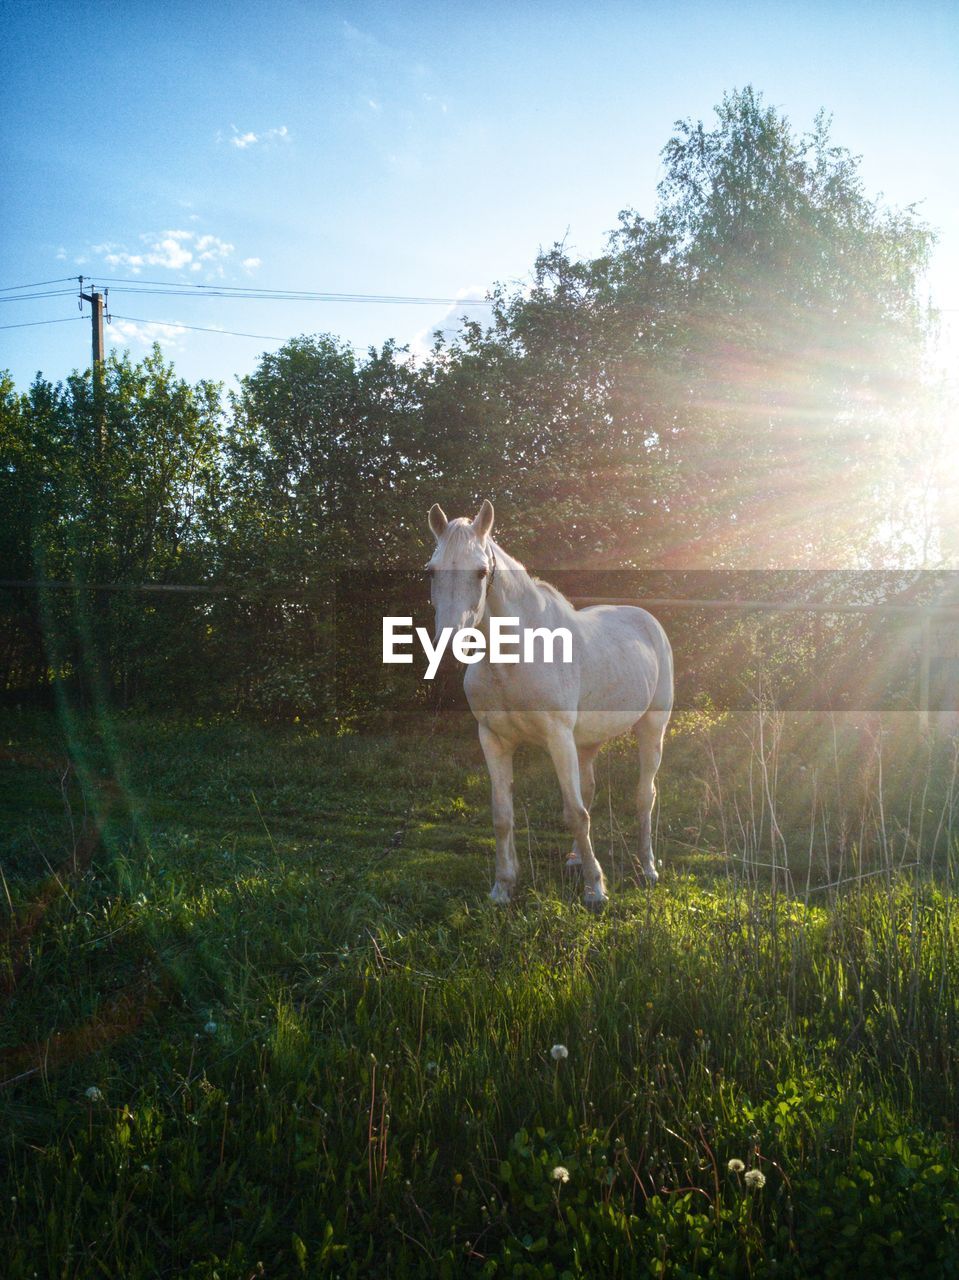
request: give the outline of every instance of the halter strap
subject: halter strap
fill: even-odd
[[[490,544],[490,552],[491,560],[486,587],[486,598],[489,599],[489,595],[492,588],[495,577],[497,564],[495,554],[495,549]]]

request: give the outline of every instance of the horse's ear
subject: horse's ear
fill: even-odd
[[[494,520],[494,509],[490,501],[485,498],[473,522],[473,528],[479,538],[484,538],[488,535],[492,528]]]
[[[429,526],[437,541],[442,537],[448,525],[448,519],[439,504],[434,503],[430,509],[429,514]]]

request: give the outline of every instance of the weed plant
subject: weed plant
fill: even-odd
[[[0,954],[0,1274],[9,1277],[269,1277],[646,1276],[959,1276],[959,985],[956,865],[957,781],[954,743],[922,739],[913,720],[884,725],[758,714],[734,721],[681,716],[668,738],[656,819],[662,883],[652,893],[633,882],[635,760],[628,745],[614,745],[599,758],[593,834],[613,890],[604,916],[587,915],[562,866],[568,846],[549,762],[530,752],[517,767],[517,840],[525,879],[515,904],[503,911],[486,902],[494,857],[486,773],[472,732],[453,725],[416,738],[317,738],[302,731],[126,718],[61,726],[26,714],[7,718],[2,779],[3,950]]]

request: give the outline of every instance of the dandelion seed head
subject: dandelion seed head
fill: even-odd
[[[100,1089],[96,1086],[92,1085],[85,1090],[85,1097],[92,1102],[97,1102],[102,1100],[104,1095]]]
[[[204,1025],[204,1030],[207,1034],[212,1035],[216,1033],[218,1029],[218,1025],[215,1021],[211,1020]]]
[[[751,1169],[745,1173],[744,1180],[747,1186],[754,1189],[760,1189],[765,1185],[766,1179],[764,1174],[759,1169]]]
[[[568,1183],[570,1178],[569,1172],[567,1168],[563,1166],[556,1166],[552,1171],[552,1179],[562,1184]]]
[[[734,1173],[742,1173],[745,1168],[743,1161],[737,1158],[733,1158],[728,1161],[727,1167],[729,1172]]]
[[[568,1049],[565,1045],[557,1043],[553,1045],[550,1051],[551,1057],[556,1061],[567,1059],[569,1055]]]

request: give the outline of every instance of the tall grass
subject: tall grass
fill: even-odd
[[[959,1113],[959,929],[955,908],[957,767],[952,745],[921,742],[908,728],[757,716],[741,721],[681,721],[667,744],[656,825],[664,879],[651,894],[632,882],[634,760],[624,745],[600,757],[593,828],[614,892],[604,917],[590,917],[561,869],[567,842],[547,762],[530,755],[517,770],[518,841],[527,877],[517,904],[503,912],[486,903],[493,858],[486,775],[472,734],[443,731],[420,739],[332,740],[248,728],[120,721],[99,735],[80,722],[70,743],[43,721],[13,720],[3,794],[6,913],[0,1104],[3,1132],[0,1271],[10,1277],[608,1275],[957,1275],[959,1211],[955,1118]],[[70,753],[72,772],[38,766]]]

